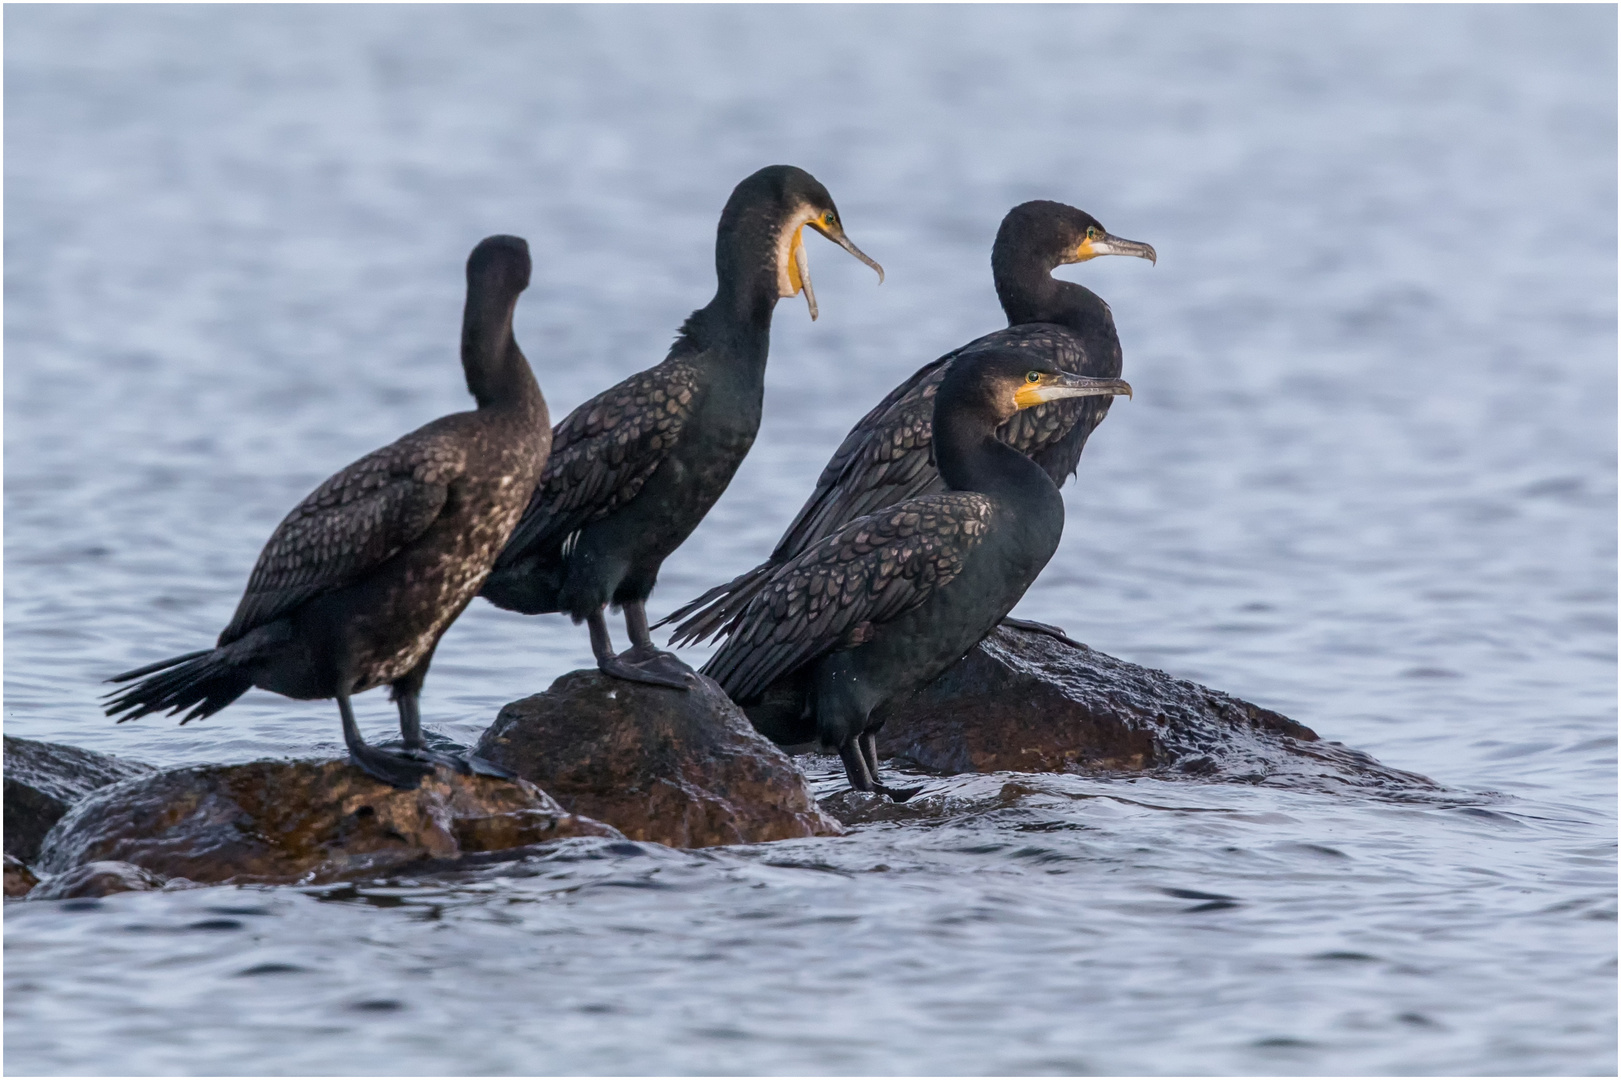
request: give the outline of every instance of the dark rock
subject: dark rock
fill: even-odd
[[[4,736],[4,852],[30,864],[37,858],[43,837],[74,803],[103,786],[156,771],[150,766],[69,746]]]
[[[819,809],[804,778],[790,758],[757,732],[714,682],[703,677],[695,688],[684,691],[622,681],[588,669],[561,676],[548,691],[505,706],[474,752],[539,784],[571,810],[612,823],[630,838],[686,848],[840,834],[842,827]]]
[[[131,863],[116,861],[94,861],[51,877],[29,894],[29,900],[55,900],[85,898],[97,898],[120,892],[157,890],[163,887],[164,879]]]
[[[8,854],[4,856],[4,896],[9,899],[26,895],[38,884],[39,879],[27,865],[13,855]]]
[[[1156,775],[1313,787],[1340,785],[1391,790],[1438,789],[1428,778],[1381,765],[1365,754],[1320,739],[1315,732],[1289,718],[1224,693],[1037,632],[1001,627],[921,692],[886,709],[879,737],[880,753],[937,773],[1018,771]]]
[[[102,788],[75,806],[46,837],[38,867],[54,875],[105,860],[123,861],[160,876],[210,884],[320,882],[369,875],[420,862],[453,860],[465,853],[502,850],[574,836],[620,836],[605,824],[565,813],[552,799],[529,783],[455,774],[444,767],[415,790],[402,791],[376,781],[345,760],[321,762],[264,762],[176,769]]]

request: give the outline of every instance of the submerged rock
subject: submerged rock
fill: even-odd
[[[102,788],[75,806],[46,837],[37,868],[55,876],[107,861],[128,863],[149,874],[207,884],[319,882],[373,874],[420,862],[455,859],[466,853],[503,850],[574,836],[619,836],[611,827],[567,813],[531,783],[461,775],[443,768],[414,790],[398,790],[373,779],[345,760],[321,762],[262,761],[247,764],[180,768]],[[55,890],[54,878],[36,891]]]
[[[1349,786],[1390,790],[1437,789],[1425,776],[1385,767],[1364,753],[1322,740],[1312,730],[1280,714],[1204,686],[1120,660],[1048,634],[1000,626],[963,659],[918,693],[886,708],[879,740],[880,754],[938,773],[1000,772],[1148,773],[1302,787]]]
[[[681,847],[698,847],[839,834],[842,827],[819,809],[803,776],[787,755],[758,733],[715,683],[705,678],[687,691],[626,682],[589,669],[562,675],[548,691],[505,706],[474,752],[539,784],[570,809],[613,824],[630,838]]]
[[[9,898],[19,897],[29,893],[38,883],[39,879],[27,865],[13,855],[7,854],[4,857],[4,897]]]
[[[4,736],[4,853],[30,864],[38,856],[42,839],[72,805],[95,790],[126,779],[155,772],[151,766],[74,747]]]
[[[97,898],[121,892],[154,890],[163,888],[164,879],[136,865],[118,861],[95,861],[51,877],[28,895],[30,900],[51,900],[89,898]]]

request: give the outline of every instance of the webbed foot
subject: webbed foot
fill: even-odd
[[[696,673],[673,653],[665,652],[650,646],[638,646],[616,656],[599,659],[599,670],[612,676],[630,681],[682,690],[691,690],[697,683]]]
[[[419,787],[422,779],[435,771],[435,763],[417,756],[420,752],[396,752],[361,744],[350,746],[350,760],[363,771],[377,780],[403,790],[412,790]]]
[[[1041,633],[1055,638],[1069,645],[1079,648],[1085,648],[1083,644],[1068,636],[1062,628],[1048,624],[1006,616],[1001,621],[1000,625],[1030,632]]]
[[[899,789],[888,787],[876,781],[876,769],[869,765],[869,758],[876,763],[875,731],[869,731],[854,739],[849,740],[838,749],[852,788],[857,791],[878,793],[886,796],[896,803],[903,803],[922,791],[922,787]]]
[[[430,766],[444,766],[462,775],[478,775],[507,780],[517,779],[515,774],[495,764],[471,754],[457,754],[419,748],[404,750],[404,756]]]

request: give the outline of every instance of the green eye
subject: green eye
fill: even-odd
[[[1093,226],[1087,228],[1087,239],[1095,241],[1100,238],[1100,233],[1099,229]]]
[[[1042,377],[1040,373],[1036,371],[1031,371],[1027,373],[1026,379],[1027,383],[1034,384],[1041,382]]]
[[[823,216],[823,222],[826,227],[833,227],[836,223],[836,215],[831,211],[826,211]]]

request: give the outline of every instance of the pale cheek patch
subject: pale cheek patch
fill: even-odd
[[[804,265],[803,258],[802,227],[817,215],[809,205],[803,205],[786,220],[778,239],[777,252],[777,265],[780,297],[787,298],[798,294],[803,284],[802,272]],[[796,247],[800,252],[800,258],[796,261]]]

